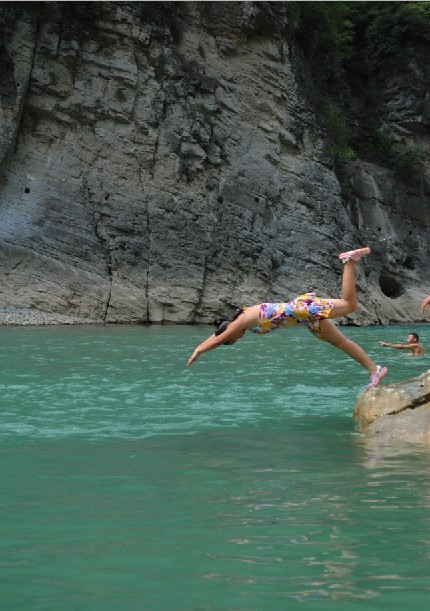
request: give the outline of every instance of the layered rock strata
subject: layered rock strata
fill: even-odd
[[[332,297],[339,293],[341,267],[337,253],[368,242],[375,252],[358,269],[359,309],[348,321],[369,324],[419,320],[418,304],[423,294],[430,293],[428,184],[426,177],[406,186],[385,169],[359,161],[352,163],[339,181],[332,166],[324,136],[302,85],[305,67],[289,33],[286,15],[276,21],[259,2],[193,2],[155,3],[103,2],[99,3],[50,3],[50,11],[41,16],[25,7],[3,26],[0,95],[0,305],[7,308],[26,308],[79,320],[114,322],[207,322],[237,305],[289,298],[310,289]],[[410,140],[428,147],[429,110],[425,57],[416,57],[413,75],[380,76],[381,107],[388,120]],[[79,5],[92,5],[90,14],[79,14]],[[70,14],[70,4],[77,5],[78,13]]]

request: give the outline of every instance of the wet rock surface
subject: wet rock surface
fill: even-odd
[[[359,395],[355,404],[354,417],[366,437],[376,437],[384,441],[395,439],[408,442],[430,444],[430,369],[419,376],[402,382],[382,385],[370,391],[365,391]]]

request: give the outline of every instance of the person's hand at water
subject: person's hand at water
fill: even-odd
[[[187,363],[187,366],[190,366],[198,357],[200,353],[199,354],[198,349],[195,349],[191,357],[189,359]]]
[[[210,336],[196,348],[187,363],[188,367],[202,354],[223,344],[228,345],[234,345],[238,339],[242,338],[248,325],[250,324],[246,315],[242,314],[242,317],[239,317],[233,321],[229,322],[223,329],[222,333],[218,334],[216,332]],[[252,311],[252,308],[246,311]],[[252,324],[256,324],[254,320]]]

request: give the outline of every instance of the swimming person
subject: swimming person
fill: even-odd
[[[395,343],[397,344],[388,343],[384,341],[379,341],[380,345],[384,347],[388,347],[398,349],[406,349],[411,351],[412,356],[424,356],[424,351],[423,347],[419,343],[419,338],[418,334],[414,333],[410,333],[407,337],[407,344],[403,344]]]
[[[360,346],[345,337],[330,319],[342,317],[352,313],[356,310],[357,305],[355,281],[355,265],[364,256],[370,253],[370,248],[367,247],[339,254],[339,259],[344,262],[342,281],[342,299],[325,299],[317,297],[315,293],[308,293],[299,296],[291,301],[280,303],[263,303],[239,309],[231,320],[224,320],[218,323],[216,331],[195,349],[187,364],[189,366],[202,354],[221,345],[232,345],[242,337],[247,329],[258,334],[265,334],[275,329],[302,323],[319,339],[324,340],[343,351],[370,372],[370,381],[366,389],[375,388],[387,372],[387,368],[375,364]]]

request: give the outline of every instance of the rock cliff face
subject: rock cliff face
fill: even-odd
[[[233,305],[288,298],[311,289],[335,297],[339,291],[338,251],[369,243],[375,252],[358,270],[359,308],[350,321],[367,324],[419,320],[418,303],[430,290],[428,176],[405,185],[387,170],[356,160],[337,178],[330,161],[323,133],[302,87],[304,65],[284,22],[273,23],[256,2],[199,2],[153,3],[103,2],[99,3],[50,3],[50,13],[38,18],[28,9],[3,24],[3,44],[1,48],[0,111],[0,306],[24,308],[106,322],[206,322],[231,311]],[[379,76],[380,112],[403,137],[428,149],[430,116],[428,54],[410,52],[404,66]],[[92,6],[89,14],[68,15],[66,4]]]

